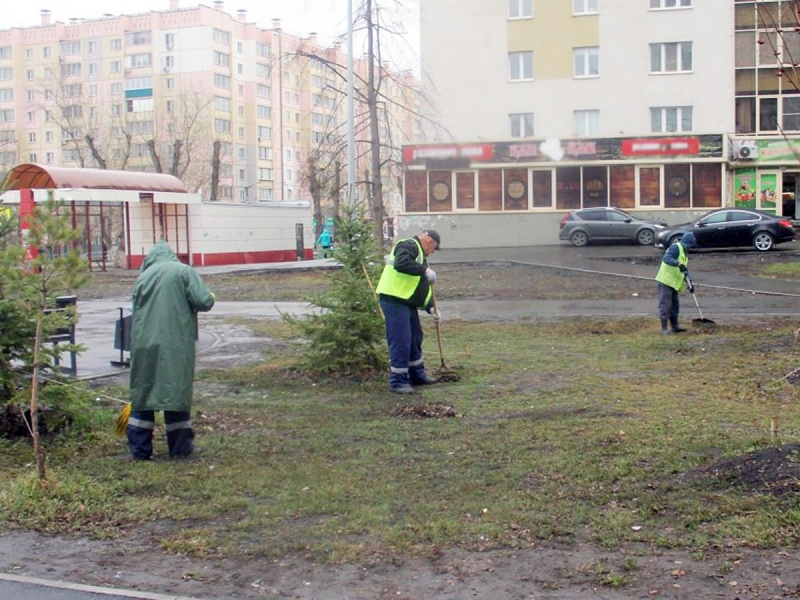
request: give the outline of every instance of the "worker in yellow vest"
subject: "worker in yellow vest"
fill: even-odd
[[[678,325],[680,304],[679,293],[691,285],[688,275],[688,249],[697,246],[696,236],[690,232],[683,235],[681,239],[668,247],[662,259],[661,265],[656,277],[658,284],[658,310],[661,323],[661,334],[677,333],[687,331]],[[693,288],[689,288],[689,292],[694,292]]]
[[[400,394],[415,393],[414,386],[434,384],[438,381],[426,373],[422,351],[423,334],[418,311],[419,307],[431,313],[438,322],[439,313],[433,301],[433,285],[436,280],[436,273],[429,267],[426,259],[440,247],[440,235],[434,230],[427,230],[409,239],[399,240],[392,249],[376,289],[385,321],[386,336],[390,359],[390,391]]]

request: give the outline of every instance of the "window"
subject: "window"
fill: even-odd
[[[175,88],[175,82],[174,78],[168,78],[166,81],[166,88],[171,90]]]
[[[13,71],[11,67],[8,67],[4,68],[0,68],[0,81],[4,81],[11,80],[13,77]]]
[[[513,52],[509,53],[509,77],[511,81],[528,80],[533,80],[533,54],[531,50],[524,52]]]
[[[175,106],[175,101],[173,100],[167,100],[165,105],[166,107],[166,113],[170,113],[174,112]]]
[[[231,78],[227,76],[216,73],[214,75],[214,85],[219,88],[230,89],[231,85]]]
[[[220,133],[231,133],[231,121],[222,119],[214,119],[214,126],[215,132]]]
[[[215,96],[214,101],[214,109],[229,112],[231,111],[231,106],[232,106],[230,98],[223,97],[219,96]]]
[[[215,65],[225,67],[230,67],[230,55],[226,53],[216,52],[215,50],[214,55],[214,59]]]
[[[51,56],[51,47],[47,46],[43,48],[43,57],[46,58],[50,58]]]
[[[80,41],[72,41],[70,42],[60,42],[60,56],[74,56],[80,54]]]
[[[796,96],[783,97],[783,113],[782,117],[783,129],[789,131],[800,131],[800,99]]]
[[[154,110],[154,100],[151,96],[150,98],[139,98],[127,99],[126,104],[128,113],[150,112]]]
[[[98,45],[96,41],[89,41],[88,44],[88,53],[91,54],[96,54],[98,51]]]
[[[14,98],[14,92],[13,88],[5,88],[0,90],[0,102],[12,102]],[[30,96],[28,100],[31,100]]]
[[[650,9],[668,9],[675,8],[692,7],[692,0],[650,0]]]
[[[270,69],[268,65],[260,63],[256,63],[256,72],[257,76],[261,78],[265,78],[265,79],[270,77]]]
[[[36,143],[36,133],[34,132],[30,132],[29,135],[29,143]]]
[[[118,103],[117,103],[110,105],[110,112],[112,116],[121,116],[122,114],[122,105]]]
[[[171,68],[175,66],[175,59],[173,55],[168,55],[164,57],[164,64],[166,68]]]
[[[173,33],[166,33],[165,36],[165,46],[167,50],[173,50],[175,45],[175,41],[176,35]]]
[[[120,51],[122,48],[121,39],[117,38],[109,40],[109,49],[112,51]]]
[[[579,136],[592,135],[599,135],[599,110],[577,110],[573,112],[574,118],[574,126],[575,134]]]
[[[81,63],[69,63],[61,65],[61,76],[66,78],[67,77],[79,77],[81,74]]]
[[[214,42],[229,46],[231,38],[230,33],[217,29],[213,29],[213,38]]]
[[[654,107],[650,109],[651,115],[651,131],[655,133],[666,132],[685,132],[692,131],[692,106],[680,106],[678,107]]]
[[[126,44],[131,46],[140,45],[149,45],[151,42],[151,31],[138,31],[136,32],[129,32],[125,34]]]
[[[676,42],[672,43],[650,44],[651,62],[651,73],[688,72],[692,70],[692,42]]]
[[[48,143],[52,143],[54,140],[54,135],[53,131],[49,131],[45,132],[45,141]]]
[[[256,55],[263,57],[267,57],[267,58],[271,56],[270,48],[268,45],[261,43],[256,43]]]
[[[47,152],[46,155],[46,163],[49,164],[53,164],[55,161],[55,156],[53,152]]]
[[[126,57],[126,67],[131,68],[136,68],[147,67],[151,66],[152,62],[152,55],[148,53],[146,54],[137,54],[131,55]]]
[[[271,96],[271,89],[269,85],[257,84],[256,87],[256,95],[260,98],[264,98],[269,99]]]
[[[533,124],[533,113],[513,113],[509,115],[510,133],[512,138],[517,138],[530,137],[534,135]]]
[[[34,70],[30,69],[26,71],[26,77],[28,81],[33,81],[35,77]],[[80,67],[80,63],[76,66]]]
[[[590,14],[598,14],[598,4],[599,0],[573,0],[573,15]]]
[[[82,105],[77,104],[75,105],[68,105],[63,107],[61,111],[62,113],[62,117],[66,119],[77,118],[81,118],[83,115],[82,109]]]
[[[118,95],[122,94],[123,90],[122,89],[122,83],[118,82],[110,84],[109,91],[110,91],[110,95]]]
[[[509,18],[511,19],[532,17],[532,0],[509,0]]]
[[[34,55],[33,49],[32,48],[28,48],[25,50],[25,54],[26,60],[30,60],[33,59]]]
[[[263,105],[257,105],[257,118],[270,119],[271,117],[271,107]]]
[[[268,147],[260,146],[258,148],[258,158],[262,160],[272,160],[272,149]],[[13,114],[12,117],[13,120]]]
[[[111,61],[110,64],[110,72],[113,73],[119,73],[121,70],[121,62],[119,61]]]
[[[595,77],[599,76],[599,49],[596,47],[586,47],[582,48],[573,48],[573,74],[575,78],[580,78]]]
[[[10,123],[14,122],[14,109],[6,109],[4,110],[0,110],[0,123]]]
[[[36,120],[36,115],[35,111],[29,111],[27,114],[27,119],[29,123],[34,123]]]
[[[88,72],[89,76],[96,77],[98,73],[98,64],[93,62],[88,64]]]

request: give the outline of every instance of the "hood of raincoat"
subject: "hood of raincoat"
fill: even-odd
[[[174,261],[179,262],[176,254],[166,242],[162,240],[155,244],[148,253],[141,266],[140,272],[143,272],[156,263],[162,261]]]

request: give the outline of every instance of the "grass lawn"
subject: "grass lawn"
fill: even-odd
[[[800,458],[792,445],[800,429],[796,387],[782,377],[797,368],[793,319],[764,319],[679,335],[660,336],[652,319],[571,319],[532,323],[443,321],[442,328],[446,362],[461,373],[461,381],[431,386],[413,398],[388,394],[385,374],[366,381],[306,379],[292,372],[294,341],[282,344],[260,364],[198,373],[193,419],[202,453],[192,460],[177,462],[163,458],[143,463],[128,461],[125,442],[112,433],[118,407],[102,396],[127,397],[124,388],[93,389],[88,423],[47,441],[49,483],[39,487],[29,443],[0,441],[0,523],[52,533],[80,533],[108,539],[134,528],[158,528],[164,550],[198,556],[303,556],[324,562],[344,562],[406,554],[427,556],[448,545],[474,549],[529,547],[538,540],[591,541],[609,549],[631,540],[701,552],[718,545],[768,547],[796,544],[800,538]],[[408,403],[452,405],[455,418],[409,418],[402,410]],[[743,458],[779,448],[787,449],[776,473],[746,467]],[[284,323],[258,323],[261,335],[287,340]],[[433,330],[425,337],[429,369],[440,364]],[[156,449],[166,453],[163,428],[156,427]]]

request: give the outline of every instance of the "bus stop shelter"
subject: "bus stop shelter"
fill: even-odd
[[[22,164],[13,168],[5,178],[1,188],[0,201],[6,205],[18,205],[21,222],[32,212],[36,203],[44,202],[51,196],[64,208],[70,211],[73,227],[82,232],[78,245],[93,269],[105,270],[109,265],[130,269],[139,266],[130,264],[134,245],[140,252],[142,247],[151,245],[162,239],[169,243],[183,262],[191,262],[190,229],[188,205],[201,203],[200,195],[188,192],[181,180],[169,174],[82,168],[71,168],[32,164]]]

